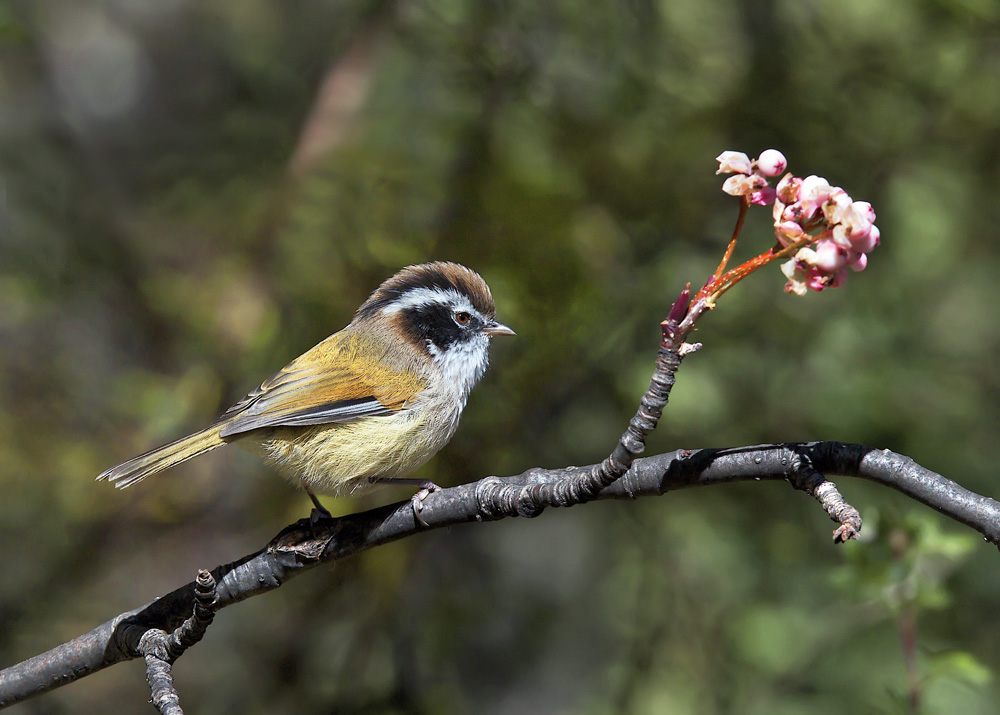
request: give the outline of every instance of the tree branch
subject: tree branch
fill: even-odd
[[[141,635],[137,651],[145,658],[147,669],[147,681],[150,687],[152,701],[162,715],[184,715],[179,703],[179,695],[173,684],[172,664],[189,648],[201,640],[213,620],[217,605],[216,582],[211,573],[201,569],[194,584],[193,614],[171,633],[155,628],[149,628]]]
[[[622,478],[598,492],[597,499],[629,499],[659,495],[679,489],[741,481],[785,480],[817,497],[839,526],[834,539],[845,539],[843,527],[857,513],[839,498],[842,508],[829,509],[832,483],[815,476],[821,474],[857,477],[891,487],[980,532],[990,543],[1000,543],[1000,502],[975,493],[901,455],[856,444],[812,442],[673,452],[636,460]],[[218,583],[216,610],[277,588],[293,577],[309,569],[424,531],[407,501],[316,523],[303,519],[283,529],[260,551],[210,571]],[[143,657],[141,642],[147,631],[155,628],[170,634],[193,613],[196,583],[192,582],[141,608],[121,614],[78,638],[0,672],[0,708],[68,683],[124,660]],[[513,477],[491,477],[429,494],[421,513],[431,529],[516,516],[537,516],[546,505],[541,500],[553,485],[585,476],[601,465],[548,470],[535,468]],[[513,510],[505,499],[509,488],[523,495]]]

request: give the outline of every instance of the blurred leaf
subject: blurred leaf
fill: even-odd
[[[984,686],[993,680],[993,672],[974,656],[967,652],[959,651],[937,654],[927,659],[927,678],[948,678],[961,681],[976,686]]]

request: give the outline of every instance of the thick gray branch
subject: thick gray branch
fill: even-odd
[[[829,483],[817,474],[858,477],[889,486],[982,533],[992,544],[1000,543],[1000,502],[972,492],[901,455],[864,446],[831,442],[820,442],[691,451],[684,450],[636,460],[624,476],[599,492],[598,499],[625,499],[656,495],[683,488],[755,480],[785,480],[814,495],[842,527],[853,511],[839,500],[826,498]],[[416,521],[409,500],[358,514],[320,521],[313,530],[306,519],[287,527],[260,551],[211,570],[218,584],[216,610],[277,587],[306,570],[425,530]],[[119,615],[85,635],[0,672],[0,708],[65,684],[118,662],[142,656],[139,640],[151,627],[172,633],[192,614],[195,586],[192,582],[141,608]],[[432,493],[424,502],[422,515],[431,528],[502,518],[522,514],[535,516],[548,506],[558,506],[558,500],[546,502],[552,491],[538,488],[592,472],[597,465],[550,470],[532,469],[514,477],[493,477]],[[513,512],[497,501],[508,486],[514,488],[524,502]]]

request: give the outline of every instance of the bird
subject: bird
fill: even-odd
[[[313,519],[330,515],[316,494],[344,495],[363,491],[378,483],[419,486],[412,499],[416,519],[426,525],[421,513],[423,499],[438,487],[431,481],[406,478],[452,439],[470,392],[487,370],[491,337],[516,334],[497,319],[491,290],[479,274],[460,264],[440,261],[405,267],[382,283],[357,310],[350,323],[274,373],[204,429],[136,457],[101,473],[97,478],[123,488],[234,441],[278,466],[278,471],[304,490],[314,504]]]

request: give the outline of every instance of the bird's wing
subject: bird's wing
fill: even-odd
[[[273,375],[223,414],[217,422],[221,427],[219,434],[223,438],[265,427],[314,425],[349,422],[371,416],[390,414],[405,408],[426,386],[426,382],[416,375],[404,373],[386,367],[378,351],[360,347],[356,337],[336,334],[313,348]]]

